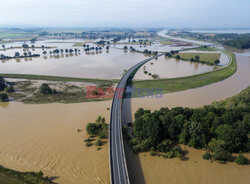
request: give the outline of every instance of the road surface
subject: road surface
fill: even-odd
[[[126,72],[122,78],[121,79],[117,86],[112,103],[111,112],[110,125],[109,142],[110,166],[111,184],[128,184],[130,183],[129,179],[124,150],[124,147],[122,133],[122,126],[121,117],[123,97],[122,95],[123,89],[125,92],[126,85],[130,75],[139,67],[151,60],[163,55],[164,54],[160,54],[157,56],[155,56],[142,61],[134,66]]]

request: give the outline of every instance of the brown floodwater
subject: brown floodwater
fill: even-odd
[[[120,79],[125,70],[130,68],[137,63],[146,58],[143,54],[132,52],[125,52],[122,50],[112,48],[111,47],[107,53],[105,46],[102,50],[102,52],[91,52],[85,53],[82,47],[72,47],[73,43],[66,40],[67,41],[61,42],[43,41],[39,41],[34,44],[36,46],[42,46],[40,45],[55,47],[59,49],[66,49],[75,48],[80,49],[80,52],[71,54],[54,54],[52,55],[48,52],[56,48],[50,49],[45,49],[47,52],[46,56],[42,54],[43,50],[41,49],[28,49],[33,53],[42,55],[39,57],[4,60],[0,61],[0,73],[8,73],[31,74],[44,75],[63,76],[70,77],[93,78],[116,79]],[[14,56],[15,52],[19,52],[22,56],[25,50],[21,49],[9,49],[11,50],[0,51],[0,54],[3,54],[7,56]],[[7,44],[6,47],[15,46],[21,46],[21,43],[15,43],[11,44]],[[90,48],[91,47],[96,45],[90,44]]]
[[[0,165],[10,168],[22,171],[37,171],[42,170],[46,175],[53,179],[56,183],[65,184],[81,184],[85,183],[100,184],[105,184],[109,183],[109,168],[108,145],[107,140],[101,150],[97,151],[97,146],[86,147],[84,141],[87,137],[85,130],[86,123],[95,121],[98,115],[103,115],[109,123],[110,112],[106,108],[111,106],[111,101],[93,102],[74,104],[56,104],[34,105],[27,105],[20,103],[13,102],[9,103],[0,103]],[[83,132],[76,132],[79,128]]]
[[[146,79],[153,79],[152,76],[148,75],[149,73],[158,75],[160,79],[161,78],[175,78],[189,76],[207,72],[212,71],[216,69],[216,67],[205,64],[198,63],[187,61],[180,60],[173,58],[167,58],[164,56],[160,56],[157,60],[153,60],[145,64],[139,69],[134,77],[135,80]],[[145,71],[149,72],[146,74],[143,72]]]
[[[190,149],[187,148],[189,152],[187,161],[181,161],[178,159],[167,159],[151,156],[147,153],[142,153],[138,155],[134,155],[130,150],[127,150],[127,161],[131,179],[131,183],[141,184],[145,183],[150,184],[163,184],[167,183],[174,184],[220,184],[224,183],[231,184],[239,183],[246,184],[250,182],[250,166],[240,166],[235,163],[222,164],[214,163],[204,160],[201,157],[204,152],[200,150]],[[143,107],[144,109],[157,110],[163,107],[168,107],[170,108],[179,106],[186,107],[198,107],[210,104],[214,101],[223,100],[238,93],[249,86],[250,86],[250,52],[246,52],[241,54],[237,54],[237,62],[238,68],[235,74],[227,79],[223,80],[223,81],[199,88],[166,94],[163,94],[161,98],[154,98],[148,97],[141,98],[125,99],[123,105],[123,123],[133,122],[133,114],[138,108]],[[245,155],[250,158],[249,154]]]
[[[0,164],[6,167],[22,171],[37,171],[41,170],[56,182],[61,184],[104,183],[109,183],[109,167],[108,146],[106,143],[99,152],[95,146],[86,148],[83,140],[88,137],[84,131],[86,123],[96,120],[98,115],[103,115],[109,123],[110,112],[106,108],[111,106],[111,101],[93,102],[74,104],[57,104],[29,105],[15,102],[5,103],[0,103]],[[189,160],[183,161],[176,159],[169,160],[156,157],[151,157],[147,154],[140,154],[136,156],[132,154],[128,154],[128,165],[131,175],[132,183],[141,183],[146,182],[147,184],[164,183],[200,183],[236,183],[236,179],[241,183],[247,183],[244,181],[249,181],[249,166],[239,166],[233,163],[222,165],[215,163],[211,163],[201,159],[202,150],[189,150]],[[238,68],[237,72],[229,78],[223,81],[203,87],[174,93],[164,94],[162,98],[141,98],[125,99],[123,109],[123,118],[124,122],[131,122],[133,113],[140,107],[153,110],[163,107],[173,107],[177,106],[192,107],[196,107],[211,103],[212,101],[225,99],[238,93],[250,85],[250,67],[249,54],[237,54]],[[82,129],[82,132],[77,132],[77,129]]]

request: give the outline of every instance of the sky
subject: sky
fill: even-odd
[[[250,28],[250,0],[0,0],[0,25],[19,26],[62,27],[184,27],[207,28],[217,28],[229,27],[234,28],[238,27],[246,28]]]

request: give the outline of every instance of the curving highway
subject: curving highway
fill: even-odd
[[[132,73],[138,68],[147,62],[158,57],[163,55],[164,54],[160,54],[158,55],[144,60],[137,64],[127,71],[121,79],[117,86],[117,90],[115,91],[111,109],[110,127],[109,136],[109,146],[110,168],[110,174],[111,184],[128,184],[130,183],[128,173],[126,162],[122,133],[122,123],[121,118],[123,95],[123,91],[125,91],[126,85],[129,78]]]

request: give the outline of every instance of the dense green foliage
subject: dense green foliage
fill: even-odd
[[[206,152],[206,153],[202,155],[202,158],[206,160],[208,160],[212,159],[212,155],[208,152]]]
[[[232,39],[225,41],[223,44],[227,46],[236,48],[241,49],[245,49],[250,48],[250,34],[241,34],[237,35],[234,35],[232,38]]]
[[[40,92],[43,94],[52,94],[53,92],[53,91],[47,83],[43,83],[40,87]]]
[[[8,95],[5,93],[0,93],[0,102],[6,102],[8,99]]]
[[[6,92],[8,93],[15,92],[14,87],[12,86],[7,86],[5,89]]]
[[[3,79],[0,75],[0,91],[4,90],[5,86],[6,88],[4,77]]]
[[[105,118],[103,118],[100,116],[99,115],[95,123],[88,123],[86,126],[86,130],[89,135],[94,136],[99,136],[99,138],[108,138],[108,126],[105,122]]]
[[[236,163],[240,165],[243,165],[248,163],[248,159],[246,158],[241,154],[237,156],[235,160]]]
[[[250,151],[250,142],[248,136],[250,132],[250,87],[240,94],[225,101],[202,107],[203,108],[187,108],[177,107],[172,109],[162,108],[158,111],[150,112],[152,111],[141,109],[143,108],[138,109],[134,116],[135,120],[133,126],[133,138],[131,142],[133,145],[133,150],[136,152],[145,151],[149,151],[152,147],[161,152],[168,152],[175,145],[179,143],[188,145],[195,148],[205,148],[210,152],[212,159],[225,161],[230,159],[231,153],[246,152]],[[208,158],[207,154],[204,158]]]
[[[5,168],[1,166],[0,167],[0,180],[2,183],[2,178],[7,181],[9,183],[13,181],[13,184],[51,184],[54,183],[47,178],[49,177],[43,177],[43,173],[41,171],[37,172],[21,172]]]

